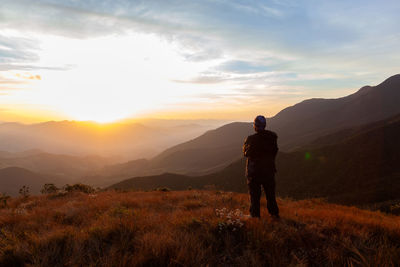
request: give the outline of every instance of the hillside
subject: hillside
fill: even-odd
[[[286,154],[281,154],[278,162],[279,174],[279,188],[283,195],[289,195],[302,198],[313,197],[328,197],[329,200],[349,204],[363,204],[380,202],[399,198],[398,193],[400,189],[400,137],[400,116],[384,121],[375,127],[371,126],[366,129],[356,132],[351,136],[334,145]]]
[[[239,158],[241,153],[244,139],[253,132],[251,124],[247,123],[241,123],[237,122],[222,126],[214,130],[209,131],[195,139],[175,146],[166,150],[151,160],[151,167],[154,169],[166,170],[170,172],[187,173],[203,173],[220,168],[224,167]]]
[[[54,177],[36,173],[22,168],[14,167],[9,167],[7,168],[0,169],[0,193],[5,193],[12,196],[17,196],[19,189],[23,186],[29,186],[30,192],[34,194],[39,194],[42,187],[45,183],[54,183]],[[63,185],[64,180],[57,180]]]
[[[222,126],[214,130],[211,130],[196,138],[184,143],[171,147],[150,160],[141,159],[113,165],[105,167],[84,178],[83,181],[97,186],[108,186],[114,183],[133,176],[141,176],[158,175],[166,172],[190,175],[202,175],[215,172],[224,168],[241,157],[242,146],[245,138],[254,131],[250,123],[241,123],[237,122]]]
[[[293,151],[311,143],[317,146],[332,144],[344,137],[352,135],[351,131],[358,131],[356,127],[392,117],[400,113],[400,75],[395,75],[376,86],[367,86],[362,88],[357,92],[351,95],[336,99],[310,99],[283,110],[274,117],[268,120],[267,128],[278,133],[278,141],[281,151]],[[170,172],[188,175],[202,175],[218,171],[241,157],[241,149],[244,139],[253,132],[252,123],[231,123],[208,132],[190,141],[171,147],[144,164],[138,166],[136,161],[129,162],[121,166],[121,170],[116,166],[112,166],[97,173],[97,177],[93,177],[89,182],[103,181],[100,185],[109,185],[117,180],[135,176],[159,175],[165,172]],[[342,131],[343,137],[339,135],[338,131]],[[325,139],[316,141],[320,137]]]
[[[298,199],[313,197],[324,197],[331,201],[348,204],[369,204],[398,199],[398,193],[400,189],[400,138],[400,115],[389,119],[346,131],[354,134],[344,137],[342,132],[338,132],[338,136],[330,135],[331,139],[338,143],[325,146],[310,148],[288,153],[279,153],[277,159],[277,193],[281,196],[287,196]],[[194,188],[203,188],[208,185],[213,185],[217,188],[230,191],[247,192],[244,175],[245,163],[243,159],[233,163],[224,169],[212,174],[196,177],[168,174],[147,177],[133,178],[115,184],[110,188],[132,188],[148,190],[162,186],[177,190],[181,190],[190,186]]]
[[[283,150],[291,150],[302,146],[308,143],[317,137],[329,134],[338,130],[385,119],[400,113],[400,73],[387,79],[377,86],[365,86],[353,94],[345,97],[334,99],[309,99],[283,110],[269,120],[270,127],[279,133],[280,139],[279,138],[280,146]]]
[[[364,266],[395,266],[400,260],[400,217],[324,203],[318,200],[294,201],[278,199],[281,212],[281,221],[272,221],[262,209],[261,219],[247,219],[242,215],[248,212],[248,195],[214,191],[186,191],[184,192],[131,192],[127,193],[105,192],[92,195],[79,194],[55,195],[13,199],[9,200],[7,207],[0,207],[0,266],[7,266],[162,266]]]
[[[203,189],[209,187],[213,187],[224,191],[245,192],[248,190],[244,176],[244,171],[245,161],[242,159],[229,165],[225,168],[221,170],[211,174],[199,176],[190,176],[171,173],[164,173],[159,175],[138,177],[127,179],[112,185],[109,187],[110,189],[131,190],[152,190],[159,187],[165,187],[174,190],[185,190],[189,187],[199,189]]]

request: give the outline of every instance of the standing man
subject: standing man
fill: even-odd
[[[276,170],[275,165],[275,160],[278,150],[276,133],[265,129],[266,125],[266,118],[260,114],[254,121],[254,129],[256,133],[247,137],[243,146],[243,152],[245,157],[247,157],[246,168],[246,175],[249,191],[251,203],[250,208],[250,213],[251,217],[260,217],[260,208],[261,186],[262,186],[266,195],[267,203],[267,208],[270,215],[275,218],[279,218],[279,211],[275,196],[275,174]]]

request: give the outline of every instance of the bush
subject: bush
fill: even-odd
[[[60,189],[53,184],[44,184],[44,185],[41,190],[41,193],[44,194],[52,194],[57,193]]]
[[[159,187],[155,189],[155,191],[168,192],[172,191],[168,188],[166,187]]]
[[[81,192],[89,194],[90,193],[94,193],[95,191],[96,190],[92,187],[91,186],[79,183],[77,184],[71,185],[67,184],[64,186],[64,190],[67,192]]]
[[[3,193],[1,193],[0,196],[0,206],[2,207],[6,207],[7,205],[7,200],[11,197]]]
[[[25,198],[30,196],[30,191],[29,186],[24,186],[26,185],[22,186],[19,190],[20,197],[21,196]]]

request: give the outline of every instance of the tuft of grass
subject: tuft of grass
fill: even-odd
[[[363,266],[396,266],[400,261],[400,217],[392,215],[326,203],[323,199],[296,201],[288,199],[277,199],[281,212],[281,221],[272,220],[263,207],[261,219],[247,219],[248,195],[217,191],[188,190],[176,192],[155,191],[149,192],[99,192],[95,194],[69,193],[58,196],[51,195],[31,196],[24,198],[9,198],[6,206],[0,206],[0,266],[204,266],[340,266],[344,265]],[[267,205],[263,199],[262,206]]]

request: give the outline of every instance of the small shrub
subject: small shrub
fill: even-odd
[[[221,208],[223,209],[215,209],[215,212],[217,216],[218,217],[224,220],[224,221],[218,223],[219,232],[234,232],[240,230],[244,225],[244,221],[243,223],[244,216],[242,211],[238,209],[234,210],[229,210],[225,208]]]
[[[168,188],[166,187],[159,187],[155,189],[155,191],[168,192],[172,191]]]
[[[81,192],[89,194],[95,192],[95,189],[92,187],[91,186],[79,183],[77,184],[71,185],[67,184],[64,186],[64,190],[67,192]]]
[[[0,196],[0,203],[1,207],[7,207],[7,202],[10,197],[10,196],[7,195],[3,193],[1,193]]]
[[[30,191],[29,186],[24,186],[26,185],[22,186],[19,190],[19,192],[20,196],[26,198],[30,196]]]
[[[54,194],[59,192],[57,191],[61,190],[53,184],[46,184],[42,187],[41,192],[43,194]]]

